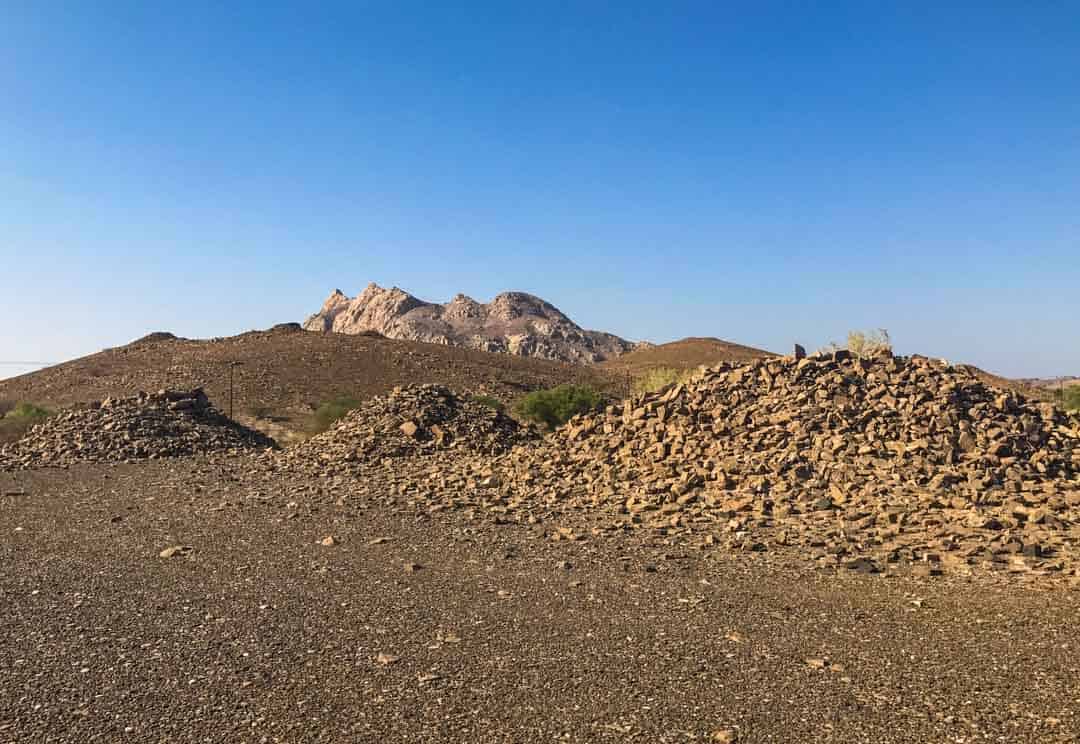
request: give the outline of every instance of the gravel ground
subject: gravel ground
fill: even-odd
[[[394,500],[362,501],[348,480],[317,482],[261,474],[241,459],[172,461],[0,475],[0,742],[701,742],[1066,742],[1080,740],[1080,603],[1076,589],[1008,580],[835,575],[765,556],[729,557],[634,535],[552,542],[540,526],[473,521],[466,512],[424,512]]]

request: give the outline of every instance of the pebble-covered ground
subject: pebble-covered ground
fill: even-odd
[[[1080,594],[1061,582],[1020,583],[1007,574],[890,578],[816,569],[782,551],[746,554],[697,548],[651,530],[554,540],[556,524],[501,521],[465,510],[433,511],[342,477],[321,480],[265,471],[241,459],[182,459],[0,474],[0,742],[1068,742],[1080,740]]]

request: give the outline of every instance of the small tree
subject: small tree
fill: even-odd
[[[594,410],[602,404],[603,398],[597,391],[586,386],[564,384],[551,389],[531,392],[517,404],[515,411],[523,418],[543,425],[552,430],[564,424],[574,416]]]
[[[321,404],[316,410],[313,416],[312,429],[316,434],[326,431],[338,420],[350,411],[360,407],[360,401],[350,396],[339,396]]]

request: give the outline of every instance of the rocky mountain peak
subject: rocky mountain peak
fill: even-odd
[[[391,338],[438,343],[573,363],[591,363],[603,361],[634,349],[638,345],[607,333],[584,330],[549,302],[525,292],[502,292],[486,305],[460,292],[445,305],[424,301],[395,286],[387,289],[371,282],[360,294],[350,299],[338,289],[331,293],[320,310],[303,324],[306,330],[353,334],[374,331]]]

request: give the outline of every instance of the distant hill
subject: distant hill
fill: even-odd
[[[964,365],[978,375],[984,383],[998,387],[1009,389],[1031,398],[1057,403],[1060,401],[1060,386],[1080,383],[1080,379],[1074,383],[1070,382],[1070,378],[1065,378],[1064,382],[1058,379],[1022,378],[1018,379],[1006,378],[987,372],[971,365]]]
[[[1022,378],[1017,381],[1033,387],[1045,388],[1052,390],[1066,388],[1072,386],[1080,385],[1080,377],[1076,376],[1061,376],[1063,377],[1045,378]]]
[[[303,323],[306,330],[351,334],[375,331],[389,338],[426,342],[571,363],[597,363],[631,351],[639,345],[608,333],[583,329],[552,305],[538,297],[520,292],[504,292],[485,305],[460,293],[446,304],[426,302],[397,287],[386,289],[372,283],[359,295],[351,299],[339,290],[332,292],[320,310]]]
[[[463,393],[487,394],[509,404],[530,391],[566,383],[587,384],[614,395],[625,394],[628,373],[632,378],[657,367],[688,369],[723,361],[740,362],[775,354],[713,338],[690,338],[655,346],[641,346],[602,364],[578,365],[438,344],[392,339],[371,331],[356,334],[307,332],[295,324],[283,324],[266,331],[254,331],[227,338],[194,341],[158,331],[129,344],[0,381],[0,401],[27,401],[53,408],[130,395],[141,390],[204,388],[213,403],[228,414],[229,396],[229,364],[234,361],[234,417],[282,439],[305,427],[315,407],[341,394],[364,399],[410,383],[439,383]],[[972,368],[988,384],[1012,389],[1032,397],[1053,401],[1056,391],[1000,377]]]
[[[644,346],[602,364],[605,369],[636,375],[648,370],[663,367],[679,369],[691,369],[703,365],[713,365],[719,362],[742,362],[775,355],[771,352],[709,337],[692,337],[664,344]]]
[[[167,333],[155,333],[131,343],[16,377],[0,380],[0,400],[31,401],[51,408],[164,388],[185,389],[202,386],[216,406],[228,413],[230,362],[241,362],[233,369],[235,417],[248,423],[258,418],[273,419],[288,430],[302,427],[313,408],[335,396],[348,395],[363,399],[409,383],[441,383],[461,392],[490,395],[508,403],[529,391],[570,382],[610,389],[609,375],[597,368],[433,344],[391,339],[372,333],[354,335],[305,332],[294,324],[286,324],[269,331],[254,331],[232,337],[203,340],[182,339]]]

